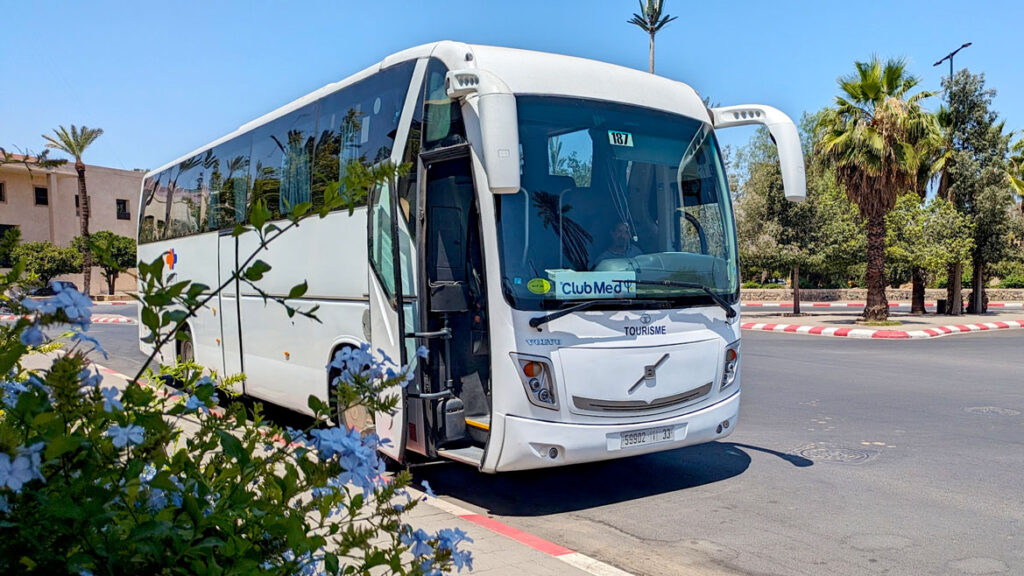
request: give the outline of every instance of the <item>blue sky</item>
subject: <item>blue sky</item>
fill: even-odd
[[[46,3],[0,0],[6,26],[0,38],[0,147],[41,150],[42,134],[61,124],[82,124],[106,130],[86,156],[87,163],[124,168],[153,168],[186,153],[295,98],[359,70],[400,49],[442,38],[563,53],[647,69],[647,37],[626,21],[638,5],[631,0],[534,0],[306,2],[264,1],[240,2],[58,2]],[[794,116],[829,105],[837,90],[835,78],[852,70],[852,61],[873,55],[906,57],[926,88],[937,90],[949,64],[936,68],[931,64],[965,41],[974,45],[957,55],[955,65],[986,74],[988,85],[1000,91],[994,103],[1010,129],[1024,130],[1024,63],[1020,43],[1023,2],[879,1],[699,2],[666,0],[666,12],[680,17],[658,34],[657,73],[689,84],[718,104],[762,103],[775,106]],[[721,134],[726,143],[743,144],[751,130],[735,129]]]

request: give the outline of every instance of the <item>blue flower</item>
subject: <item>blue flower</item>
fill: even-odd
[[[10,507],[7,499],[5,495],[0,495],[0,513],[10,513]]]
[[[156,512],[166,507],[168,502],[168,499],[165,491],[157,488],[150,488],[148,493],[147,504],[148,508],[153,512]]]
[[[435,494],[427,480],[422,480],[421,485],[424,491],[428,496],[436,498],[436,494]]]
[[[416,352],[416,356],[423,359],[427,359],[429,356],[429,349],[425,346],[422,345],[417,348]]]
[[[2,402],[9,408],[14,408],[16,405],[20,394],[27,391],[29,389],[21,382],[4,380],[0,382],[0,390],[2,390]]]
[[[402,544],[410,547],[410,551],[416,559],[430,554],[433,550],[428,542],[430,537],[424,530],[420,529],[412,531],[408,527],[405,532],[400,537]]]
[[[144,468],[139,477],[140,481],[144,484],[148,484],[155,477],[157,470],[153,464],[146,464]]]
[[[23,330],[20,336],[20,340],[23,345],[35,347],[42,345],[45,339],[44,335],[38,324],[32,324]]]
[[[186,411],[195,411],[197,410],[203,413],[209,413],[208,403],[216,404],[219,400],[215,392],[206,403],[193,394],[187,400],[185,405]]]
[[[119,400],[120,392],[116,387],[111,386],[102,389],[101,393],[104,399],[104,403],[103,407],[105,412],[111,412],[114,410],[120,411],[124,409],[123,403]]]
[[[143,441],[144,435],[144,430],[141,426],[131,425],[123,428],[116,424],[110,426],[107,432],[107,436],[111,437],[115,447],[122,448],[129,444],[134,445],[138,445]]]
[[[57,307],[63,310],[65,314],[71,322],[78,324],[87,324],[90,322],[92,302],[89,297],[72,288],[66,288],[59,284],[55,285],[56,296],[52,299]]]
[[[32,469],[31,463],[29,458],[22,455],[13,458],[9,455],[5,453],[0,453],[0,487],[5,487],[16,493],[20,492],[23,485],[33,479],[34,475]]]
[[[80,386],[83,392],[87,392],[94,388],[97,388],[102,383],[103,377],[97,370],[90,372],[89,369],[84,369],[77,374],[80,381]]]

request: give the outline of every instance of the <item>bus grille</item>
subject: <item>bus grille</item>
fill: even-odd
[[[595,399],[577,396],[573,396],[574,405],[579,409],[583,410],[613,412],[630,412],[662,409],[694,401],[708,394],[713,386],[712,381],[696,389],[666,397],[658,398],[648,401],[619,401]]]

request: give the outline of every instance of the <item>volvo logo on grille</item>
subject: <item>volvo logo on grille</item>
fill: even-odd
[[[648,365],[644,367],[644,374],[633,386],[629,388],[628,393],[633,393],[640,385],[646,381],[654,380],[656,376],[657,370],[668,358],[670,354],[666,353],[653,365]]]

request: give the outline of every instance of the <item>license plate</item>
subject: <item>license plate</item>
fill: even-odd
[[[620,448],[624,449],[660,443],[670,441],[674,439],[674,427],[669,426],[665,427],[653,428],[623,433],[620,436]]]

